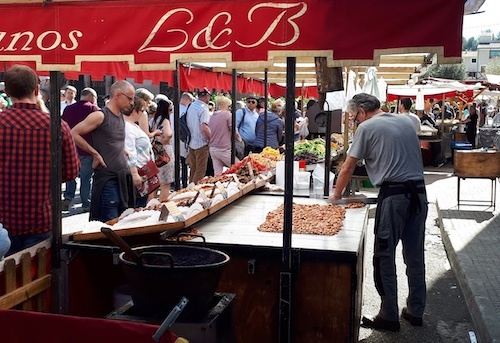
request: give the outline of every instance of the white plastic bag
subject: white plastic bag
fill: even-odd
[[[325,169],[323,164],[317,164],[312,174],[314,192],[317,193],[322,193],[324,188],[324,183]],[[335,175],[331,172],[329,172],[329,189],[331,190],[332,188]]]

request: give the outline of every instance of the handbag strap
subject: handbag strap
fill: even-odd
[[[243,115],[241,120],[237,128],[238,128],[238,130],[240,129],[244,122],[245,117],[246,113],[246,108],[244,107],[240,109],[243,111]]]

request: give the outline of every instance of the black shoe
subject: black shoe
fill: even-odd
[[[72,201],[68,199],[64,199],[62,202],[61,209],[63,211],[67,211],[69,210],[69,206],[71,202]]]
[[[364,327],[383,330],[391,331],[396,332],[400,330],[400,325],[399,321],[390,321],[382,318],[377,315],[378,316],[372,317],[374,318],[369,318],[365,316],[362,317],[362,324]]]
[[[416,326],[423,326],[423,321],[421,317],[416,317],[410,314],[408,311],[407,307],[404,307],[401,314],[403,318],[407,320],[411,325]]]

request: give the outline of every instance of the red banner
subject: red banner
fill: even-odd
[[[276,56],[326,56],[334,65],[354,65],[358,62],[376,60],[380,54],[419,51],[436,52],[441,62],[456,62],[461,57],[463,0],[420,0],[416,3],[397,0],[374,1],[370,0],[314,0],[271,2],[224,0],[154,1],[112,1],[62,2],[39,4],[22,4],[0,5],[2,20],[0,24],[0,61],[35,61],[37,70],[81,71],[93,65],[85,63],[118,62],[131,71],[173,70],[176,61],[220,61],[245,63],[252,62],[270,62]]]

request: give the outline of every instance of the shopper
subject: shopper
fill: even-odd
[[[129,168],[127,162],[127,157],[125,149],[125,123],[122,111],[128,111],[134,104],[134,88],[128,81],[117,81],[110,87],[110,101],[102,110],[91,113],[71,130],[77,146],[90,153],[93,157],[93,165],[94,171],[90,213],[90,220],[98,220],[104,222],[117,218],[125,209],[133,207],[135,200],[135,192]],[[92,146],[82,136],[91,132]]]
[[[71,128],[72,128],[87,117],[90,113],[101,110],[96,104],[97,100],[97,92],[91,88],[84,88],[81,93],[80,100],[73,104],[66,107],[62,116],[63,120],[65,120]],[[78,155],[81,163],[80,175],[80,196],[82,204],[82,208],[84,212],[88,212],[90,209],[91,178],[93,173],[92,166],[92,157],[89,153],[78,147],[77,148]],[[67,211],[75,195],[76,187],[76,180],[71,180],[66,183],[66,189],[64,193],[64,199],[62,203],[62,210]],[[90,134],[84,136],[84,139],[90,143],[91,139]]]
[[[27,66],[15,65],[4,73],[5,91],[14,104],[11,108],[0,112],[0,136],[2,140],[0,154],[0,221],[9,233],[11,245],[8,255],[36,244],[50,237],[53,225],[52,218],[52,198],[50,192],[51,154],[50,148],[51,136],[51,120],[49,114],[42,112],[37,102],[38,98],[39,80],[35,72]],[[80,164],[68,124],[61,120],[62,180],[64,182],[77,178]]]
[[[400,331],[397,294],[397,279],[395,265],[395,249],[401,239],[403,247],[403,255],[407,268],[406,272],[409,288],[409,294],[401,315],[413,325],[421,326],[426,300],[425,268],[424,259],[424,233],[427,214],[427,202],[420,148],[418,139],[411,121],[397,114],[384,113],[380,108],[380,103],[376,97],[365,93],[356,95],[348,102],[346,111],[355,115],[355,119],[360,123],[356,132],[337,181],[337,186],[330,200],[339,200],[350,179],[358,161],[364,159],[368,175],[372,184],[380,187],[375,222],[375,243],[373,260],[375,285],[381,298],[380,312],[374,317],[363,317],[362,322],[365,327],[394,331]]]
[[[210,149],[210,153],[213,163],[215,177],[221,174],[224,166],[229,167],[231,166],[232,124],[232,115],[229,109],[231,104],[231,100],[225,96],[221,96],[216,99],[216,110],[211,117],[209,123],[209,127],[211,132]],[[236,139],[241,142],[241,138],[236,131]],[[235,158],[235,163],[239,162],[239,158]]]

